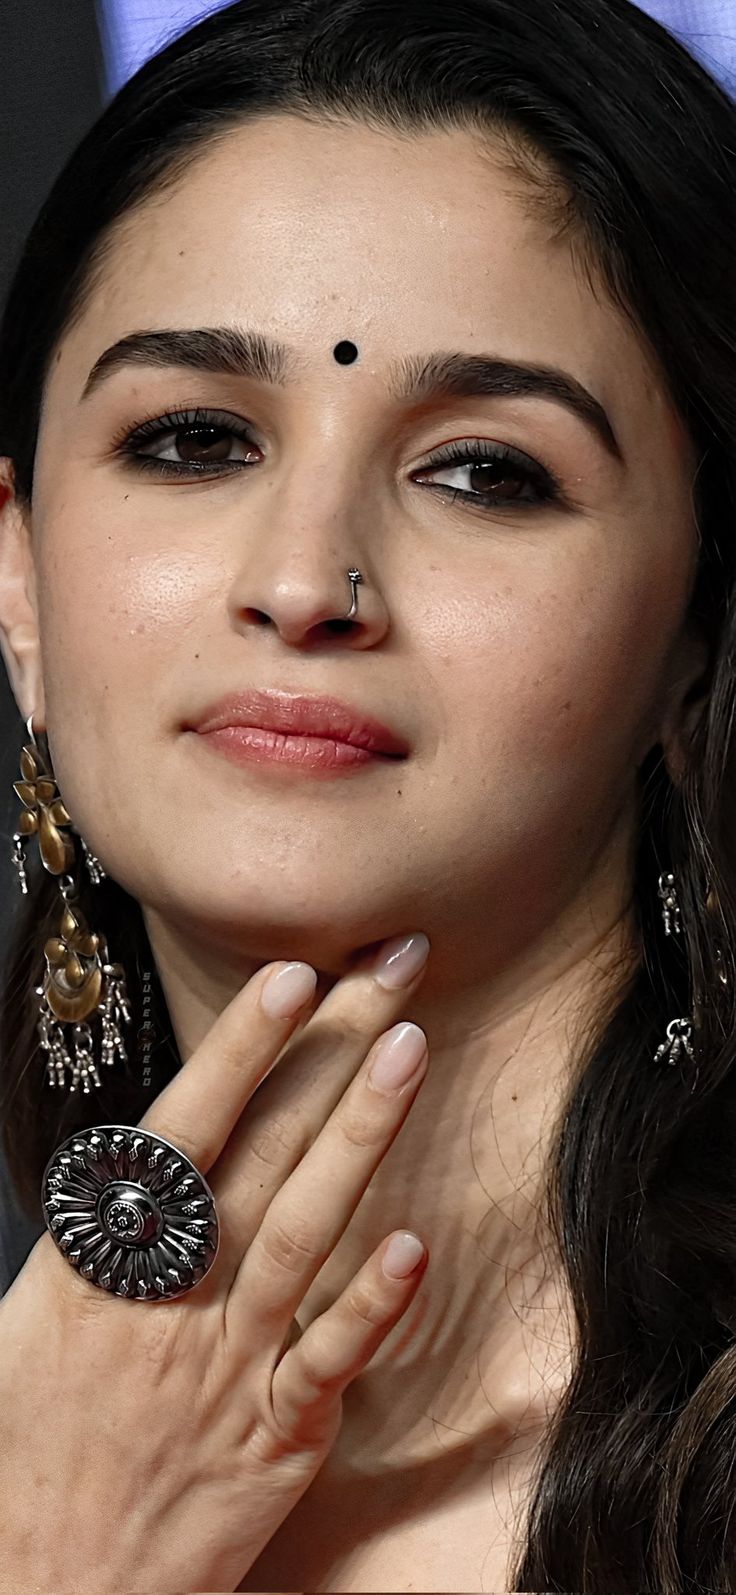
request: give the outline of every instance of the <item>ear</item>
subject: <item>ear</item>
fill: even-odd
[[[659,739],[663,748],[666,767],[673,783],[679,786],[686,771],[692,738],[707,708],[710,693],[713,659],[713,648],[702,628],[689,623],[675,647],[670,663],[669,681],[666,690],[665,705],[660,722]]]
[[[8,456],[0,456],[0,646],[11,686],[21,716],[25,721],[33,713],[36,729],[45,726],[45,703],[38,618],[36,574],[29,514],[21,510],[15,495],[13,462]]]

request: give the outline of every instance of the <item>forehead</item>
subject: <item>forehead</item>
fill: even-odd
[[[520,358],[565,357],[582,379],[601,380],[613,344],[644,373],[648,358],[628,324],[601,293],[595,297],[577,269],[569,245],[553,241],[544,225],[527,214],[519,184],[486,136],[463,129],[398,135],[350,122],[313,123],[295,116],[260,117],[204,148],[169,192],[151,198],[122,221],[102,278],[78,327],[87,353],[140,326],[195,325],[242,321],[307,347],[329,329],[354,338],[376,357],[412,344],[422,348],[459,339],[466,348],[503,338]]]
[[[201,149],[170,188],[156,192],[118,222],[106,263],[79,320],[61,340],[42,400],[41,437],[55,436],[102,350],[133,332],[152,328],[246,326],[294,347],[303,377],[293,390],[299,394],[311,380],[344,405],[346,373],[331,359],[331,350],[343,337],[356,341],[362,354],[349,376],[355,403],[378,403],[388,391],[381,378],[398,359],[438,347],[563,368],[591,391],[610,416],[635,476],[649,475],[654,452],[660,447],[686,480],[695,457],[687,431],[671,401],[665,376],[654,353],[597,282],[594,292],[568,241],[553,238],[550,226],[531,214],[522,179],[492,135],[472,128],[396,134],[347,119],[320,121],[283,114],[261,117],[224,133]]]

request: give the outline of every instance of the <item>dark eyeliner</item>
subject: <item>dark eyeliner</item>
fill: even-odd
[[[180,480],[231,475],[238,469],[251,466],[249,461],[168,461],[156,456],[138,453],[141,444],[179,431],[218,430],[235,437],[246,443],[254,444],[249,426],[228,412],[197,408],[189,411],[178,410],[147,419],[132,429],[125,427],[112,441],[112,452],[140,470],[155,471],[161,477]],[[512,446],[483,439],[460,439],[437,449],[433,455],[414,475],[418,476],[446,466],[482,463],[506,465],[532,483],[536,496],[532,499],[526,498],[494,499],[492,495],[431,483],[427,484],[452,503],[457,500],[486,512],[531,509],[554,504],[565,507],[566,499],[560,483],[548,469]]]
[[[470,439],[450,443],[439,448],[425,464],[419,468],[418,475],[449,466],[482,463],[507,465],[534,484],[536,499],[497,499],[496,506],[502,510],[529,509],[554,504],[565,506],[565,498],[561,483],[548,469],[523,453],[506,444],[494,443],[484,439]],[[494,504],[493,496],[438,484],[429,484],[452,501],[456,499],[475,505],[483,511],[493,512]]]
[[[126,458],[126,462],[142,470],[156,470],[163,476],[182,478],[193,475],[215,476],[229,474],[251,462],[234,460],[219,463],[166,461],[155,455],[139,454],[138,449],[141,443],[181,431],[193,431],[199,428],[216,430],[231,434],[246,443],[254,443],[249,426],[228,412],[199,408],[188,411],[173,411],[144,421],[131,430],[127,425],[112,440],[112,453]]]

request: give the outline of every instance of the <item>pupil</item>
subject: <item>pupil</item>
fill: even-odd
[[[185,458],[192,458],[197,459],[203,447],[209,458],[227,460],[231,443],[230,438],[223,428],[211,426],[204,427],[190,427],[184,430],[182,442],[178,445],[180,454]],[[214,442],[206,443],[208,439],[215,438]],[[217,454],[218,447],[221,452]],[[188,452],[193,449],[194,453]]]
[[[501,483],[511,484],[512,490],[510,497],[517,496],[521,486],[520,476],[512,474],[513,468],[503,461],[489,461],[476,464],[471,467],[470,480],[471,491],[482,493],[486,492],[490,489],[497,488],[500,484],[491,480],[489,474],[495,470],[500,473]],[[476,471],[481,475],[480,484],[474,481]]]

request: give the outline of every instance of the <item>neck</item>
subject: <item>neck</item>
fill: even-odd
[[[337,1248],[314,1282],[297,1316],[303,1329],[332,1302],[383,1237],[397,1227],[415,1228],[429,1246],[429,1264],[414,1303],[346,1393],[345,1407],[350,1433],[346,1455],[401,1465],[457,1448],[487,1457],[505,1451],[514,1436],[537,1433],[569,1378],[572,1328],[566,1291],[546,1220],[547,1161],[556,1124],[584,1043],[584,1025],[615,992],[637,956],[631,918],[626,913],[587,946],[578,945],[555,975],[485,1023],[456,1021],[451,1041],[443,1024],[433,1025],[432,996],[418,991],[410,1016],[428,1032],[430,1069],[408,1118],[372,1180]]]
[[[631,908],[608,902],[608,923],[593,923],[588,899],[571,907],[555,928],[556,957],[534,945],[512,973],[507,967],[493,985],[453,981],[444,966],[417,991],[406,1013],[428,1034],[429,1070],[408,1116],[336,1247],[309,1289],[297,1316],[302,1331],[337,1298],[367,1257],[393,1228],[415,1228],[429,1246],[429,1264],[413,1304],[345,1394],[343,1436],[349,1456],[367,1470],[427,1459],[457,1447],[487,1456],[507,1450],[511,1438],[544,1425],[551,1401],[570,1377],[571,1328],[564,1284],[547,1229],[544,1208],[547,1154],[573,1069],[584,1050],[584,1025],[617,990],[638,955]],[[149,930],[182,1056],[186,1059],[215,1016],[197,1008],[196,970],[173,975],[165,935],[149,917]],[[317,1003],[338,978],[321,975]]]

